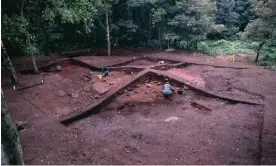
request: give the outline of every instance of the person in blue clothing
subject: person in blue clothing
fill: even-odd
[[[109,75],[109,70],[107,68],[103,68],[102,71],[102,76],[105,77]]]
[[[162,91],[164,96],[167,97],[172,96],[172,95],[175,91],[171,85],[167,82],[163,85],[163,87]]]

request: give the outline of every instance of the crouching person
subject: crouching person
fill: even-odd
[[[163,85],[162,93],[163,92],[164,97],[168,97],[173,95],[174,91],[174,90],[171,85],[167,82]]]

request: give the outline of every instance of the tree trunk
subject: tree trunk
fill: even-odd
[[[35,74],[39,74],[38,69],[36,63],[35,57],[32,52],[31,56],[33,64]]]
[[[22,150],[17,130],[13,122],[9,113],[8,114],[8,109],[5,101],[3,92],[1,89],[1,120],[2,118],[1,127],[1,140],[2,152],[4,152],[4,155],[7,163],[3,163],[3,161],[1,161],[1,166],[2,164],[13,165],[23,165],[24,163]]]
[[[48,51],[50,55],[53,62],[55,62],[55,59],[52,54],[50,49],[48,49]]]
[[[107,42],[107,46],[108,56],[111,56],[110,39],[110,34],[109,19],[108,13],[106,10],[106,30]]]
[[[158,35],[159,45],[160,51],[162,49],[161,40],[161,30],[162,29],[158,28]]]
[[[23,19],[24,13],[24,8],[25,0],[21,0],[20,14]]]
[[[198,41],[195,41],[195,46],[194,46],[197,51],[198,48]]]
[[[168,43],[168,50],[170,48],[169,45],[170,42],[169,39],[167,45]]]
[[[255,59],[255,62],[258,62],[259,57],[261,48],[262,48],[265,43],[266,42],[261,42],[263,43],[260,43],[258,48],[257,51],[257,55]]]
[[[46,49],[45,54],[47,54],[49,56],[50,54],[52,61],[56,62],[55,61],[55,60],[51,53],[50,47],[48,34],[45,28],[43,27],[42,27],[45,37],[46,41],[45,42]]]
[[[2,48],[1,46],[3,53],[3,55],[2,55],[4,59],[5,62],[4,62],[10,72],[11,72],[13,80],[16,84],[18,83],[17,74],[16,76],[16,71],[9,57],[3,44],[1,40],[1,44]]]

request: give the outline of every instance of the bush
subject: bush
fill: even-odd
[[[266,54],[262,60],[265,61],[276,62],[276,56],[274,55],[275,56]]]

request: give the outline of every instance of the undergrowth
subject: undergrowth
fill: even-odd
[[[233,49],[237,54],[241,54],[241,53],[250,55],[255,56],[256,56],[256,48],[258,47],[258,43],[254,42],[251,43],[239,41],[238,41],[237,41],[217,40],[219,41],[203,41],[198,44],[198,51],[207,55],[214,56],[222,55],[229,56],[233,54]],[[276,47],[274,46],[265,45],[262,49],[260,53],[261,57],[259,58],[264,61],[275,62],[276,64]]]

